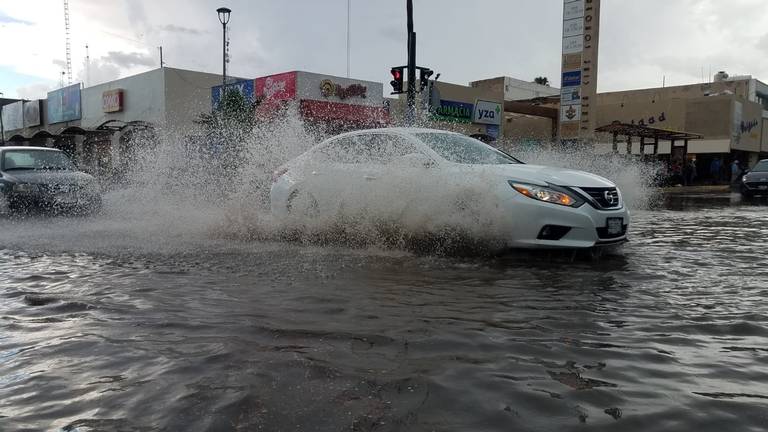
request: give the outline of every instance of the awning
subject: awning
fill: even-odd
[[[641,125],[624,123],[616,121],[608,125],[598,127],[595,132],[634,137],[656,139],[670,141],[703,139],[703,135],[694,133],[655,128]]]

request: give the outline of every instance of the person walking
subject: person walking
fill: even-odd
[[[721,167],[722,161],[721,163],[720,157],[715,157],[712,161],[710,165],[710,175],[712,184],[718,184],[721,178]]]
[[[738,184],[739,175],[741,174],[741,168],[738,160],[736,159],[735,158],[731,165],[731,184],[734,185]]]

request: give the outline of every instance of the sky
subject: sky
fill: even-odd
[[[73,80],[89,86],[159,67],[158,46],[162,46],[166,66],[221,73],[222,30],[215,9],[225,5],[233,10],[228,28],[231,58],[228,69],[230,75],[250,78],[297,69],[345,77],[347,65],[347,5],[350,1],[350,75],[354,78],[388,83],[390,67],[406,63],[405,0],[69,0]],[[641,88],[701,82],[718,70],[726,70],[732,75],[749,74],[768,82],[768,8],[763,0],[602,0],[598,87],[599,92]],[[440,80],[460,84],[499,75],[531,81],[538,76],[547,76],[554,87],[560,84],[562,0],[414,0],[414,18],[417,37],[417,63],[441,73]],[[6,98],[45,98],[46,92],[59,87],[66,57],[62,0],[0,0],[0,90]],[[86,69],[86,43],[90,57]]]

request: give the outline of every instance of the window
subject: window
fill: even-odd
[[[482,164],[486,165],[501,164],[512,164],[521,163],[520,161],[478,140],[463,135],[451,133],[418,133],[413,134],[442,157],[451,162],[463,164]]]
[[[768,160],[763,160],[765,161],[761,161],[757,164],[755,166],[752,170],[754,172],[768,172]]]
[[[36,170],[40,169],[61,170],[70,170],[75,168],[67,157],[61,151],[43,150],[8,150],[3,153],[2,169],[7,170]]]
[[[404,138],[397,135],[378,133],[371,133],[342,137],[332,141],[318,151],[321,156],[332,162],[347,164],[387,164],[399,157],[417,152],[416,148]]]

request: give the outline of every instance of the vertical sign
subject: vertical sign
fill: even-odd
[[[562,53],[561,97],[559,135],[561,140],[591,140],[596,126],[596,93],[599,29],[600,0],[564,0],[562,32],[563,36]]]

